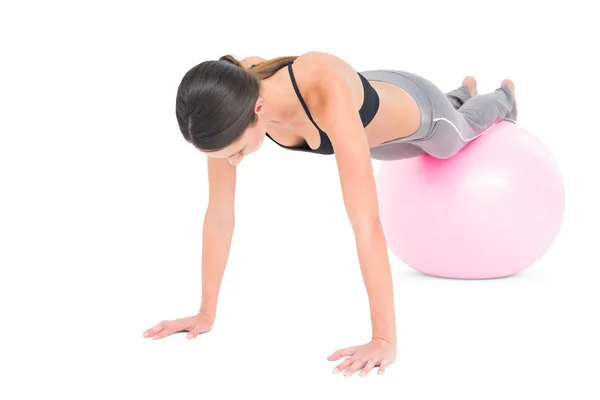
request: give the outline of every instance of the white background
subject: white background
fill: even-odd
[[[598,208],[598,105],[597,21],[589,1],[550,2],[516,1],[364,2],[270,1],[6,2],[1,6],[0,144],[1,398],[125,399],[242,398],[253,395],[268,399],[325,398],[487,399],[598,398],[598,311]],[[267,140],[260,152],[246,158],[239,168],[236,230],[214,330],[189,342],[182,333],[156,342],[141,337],[143,331],[161,320],[188,316],[198,311],[201,295],[201,229],[207,198],[206,159],[183,139],[175,119],[175,92],[184,73],[199,62],[229,53],[237,57],[295,55],[312,50],[327,51],[342,57],[358,70],[384,68],[407,70],[425,76],[446,91],[458,86],[465,74],[477,77],[480,93],[491,91],[507,76],[516,82],[521,124],[542,139],[562,167],[567,191],[567,207],[562,232],[542,261],[509,280],[472,281],[438,279],[419,274],[390,254],[394,276],[398,330],[398,357],[384,375],[342,377],[331,372],[336,365],[325,358],[337,348],[361,344],[371,339],[368,307],[350,227],[344,211],[334,158],[286,151]]]

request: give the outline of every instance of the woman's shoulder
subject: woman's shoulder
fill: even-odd
[[[307,79],[314,81],[321,81],[325,83],[342,76],[356,73],[355,69],[346,61],[340,57],[334,54],[321,51],[310,51],[298,56],[294,62],[294,72],[298,71],[297,75],[305,75]]]
[[[293,71],[298,84],[303,92],[309,96],[313,92],[318,98],[324,93],[338,93],[338,88],[345,92],[350,85],[349,82],[355,82],[351,85],[356,87],[359,78],[355,69],[346,61],[338,56],[330,53],[319,51],[310,51],[297,57],[293,64]]]
[[[339,69],[353,69],[347,62],[334,54],[322,51],[308,51],[295,57],[294,62],[294,69],[307,70],[312,73],[317,72],[324,72]],[[259,56],[249,56],[240,60],[240,64],[245,68],[249,68],[255,65],[269,60]]]
[[[309,66],[316,69],[323,69],[332,68],[343,66],[350,66],[347,62],[340,57],[334,54],[322,51],[315,51],[317,50],[304,53],[298,56],[294,62],[295,66],[297,64],[303,66]]]

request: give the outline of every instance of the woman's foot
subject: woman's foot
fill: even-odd
[[[467,87],[468,90],[471,97],[477,96],[477,84],[476,79],[472,76],[468,76],[463,79],[462,85],[466,87]]]
[[[503,86],[507,87],[510,91],[512,95],[513,99],[513,108],[509,113],[505,119],[515,123],[516,123],[516,118],[518,113],[516,97],[515,92],[515,86],[512,80],[508,79],[504,79],[501,83],[501,86]]]

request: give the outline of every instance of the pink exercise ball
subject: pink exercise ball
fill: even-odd
[[[559,168],[550,152],[539,139],[522,127],[505,121],[498,123],[451,158],[438,160],[428,154],[408,159],[384,162],[376,176],[382,224],[389,249],[406,265],[425,274],[439,277],[465,279],[483,279],[504,277],[516,274],[531,266],[545,254],[558,234],[562,223],[565,205],[564,182]]]

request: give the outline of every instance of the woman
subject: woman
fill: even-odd
[[[513,96],[514,86],[510,80],[504,80],[499,88],[490,94],[477,95],[475,78],[466,77],[460,87],[446,94],[422,77],[405,72],[390,70],[377,70],[358,73],[347,63],[334,55],[314,51],[295,57],[282,57],[270,60],[252,56],[239,62],[229,55],[215,61],[206,61],[192,68],[183,78],[177,92],[176,115],[183,137],[208,157],[209,203],[205,215],[203,235],[202,300],[198,315],[162,322],[144,332],[144,337],[158,339],[187,330],[189,339],[211,330],[215,319],[219,289],[227,261],[234,227],[234,193],[237,165],[247,156],[261,148],[265,135],[285,149],[335,155],[346,210],[355,236],[360,265],[369,300],[372,325],[372,340],[365,344],[338,350],[328,357],[332,362],[347,356],[333,371],[350,375],[361,369],[362,377],[376,366],[381,374],[396,357],[396,333],[393,289],[387,248],[380,221],[374,176],[371,159],[390,160],[412,157],[426,153],[438,158],[451,157],[501,119],[515,122],[517,111]]]

